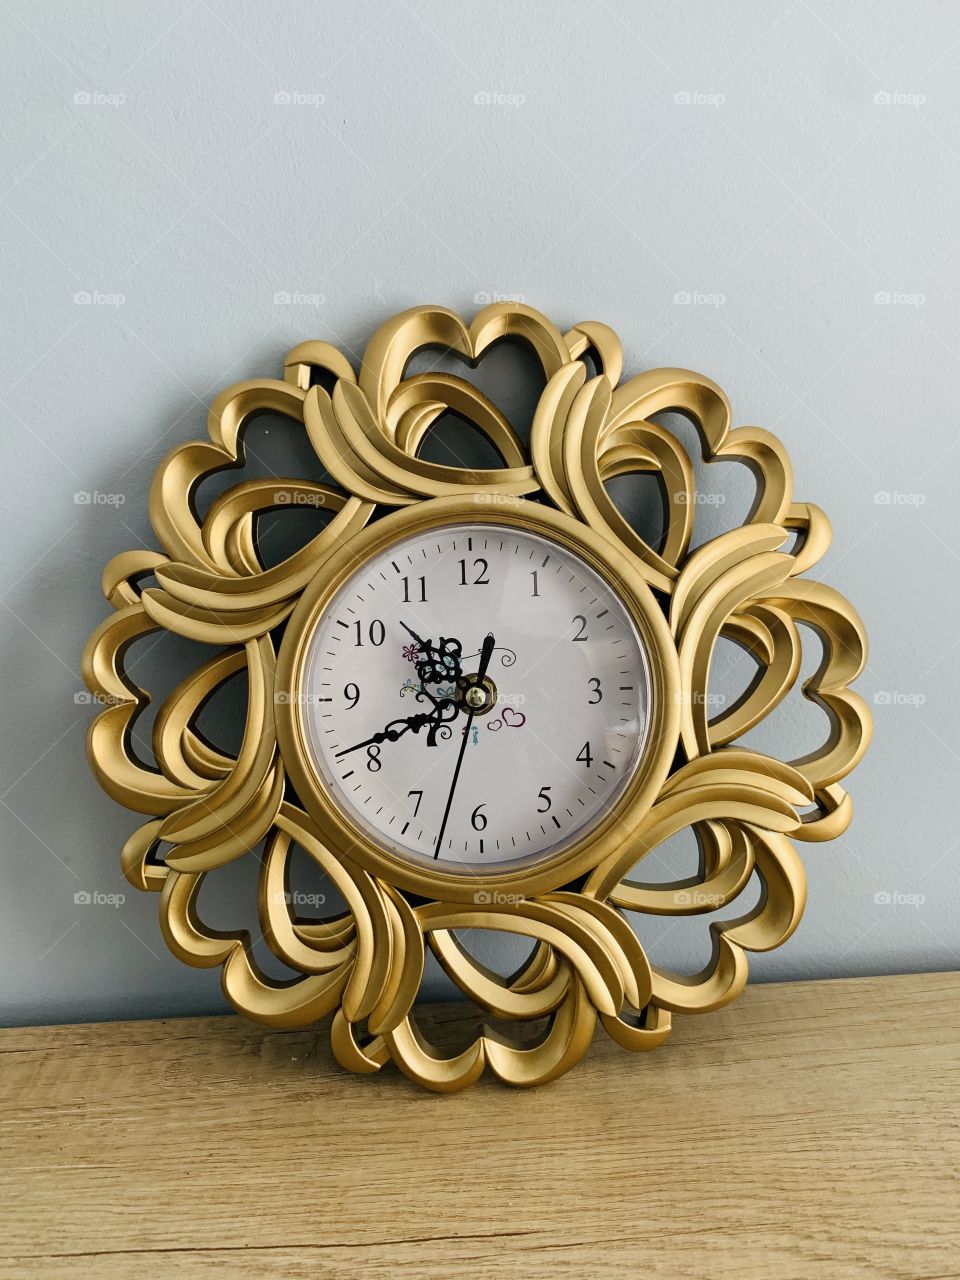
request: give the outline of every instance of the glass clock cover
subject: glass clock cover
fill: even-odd
[[[456,871],[538,860],[563,848],[598,823],[620,796],[638,765],[646,734],[650,693],[647,656],[631,615],[616,592],[581,557],[549,538],[509,526],[480,524],[439,527],[397,542],[356,569],[330,601],[307,644],[298,694],[308,759],[343,813],[385,850]]]

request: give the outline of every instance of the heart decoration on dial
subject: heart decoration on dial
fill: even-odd
[[[521,712],[506,707],[504,710],[500,719],[489,722],[487,726],[488,730],[493,731],[497,731],[502,727],[522,727],[526,722],[526,716]]]
[[[116,801],[147,816],[122,850],[123,873],[139,888],[158,892],[164,940],[186,964],[222,967],[223,991],[236,1009],[273,1027],[303,1027],[330,1013],[335,1056],[352,1071],[377,1072],[388,1060],[432,1090],[460,1089],[488,1070],[511,1085],[539,1084],[568,1070],[586,1051],[598,1025],[627,1050],[650,1050],[667,1039],[673,1014],[708,1012],[732,1000],[747,982],[747,953],[779,946],[795,930],[805,903],[805,875],[795,842],[831,840],[850,823],[851,801],[841,782],[867,749],[871,723],[864,701],[847,687],[864,665],[867,641],[857,612],[833,589],[804,577],[829,546],[829,523],[817,506],[793,500],[791,465],[779,440],[757,427],[731,428],[728,402],[714,382],[683,369],[650,370],[623,381],[620,343],[606,325],[585,321],[564,334],[531,307],[507,302],[484,308],[469,326],[445,308],[417,307],[388,321],[369,342],[359,372],[329,343],[305,341],[287,356],[283,380],[250,379],[219,395],[210,410],[210,441],[181,445],[159,466],[149,504],[160,551],[124,551],[106,566],[103,590],[114,611],[87,642],[84,677],[103,709],[91,727],[87,749],[98,780]],[[463,377],[406,373],[422,348],[443,347],[473,364],[502,339],[528,344],[545,377],[528,443],[498,407]],[[692,548],[697,498],[691,457],[656,416],[678,411],[695,424],[706,461],[738,459],[756,476],[757,494],[745,523]],[[238,479],[199,514],[196,493],[206,476],[242,465],[244,426],[262,412],[284,415],[307,437],[327,478]],[[131,729],[149,699],[124,668],[132,644],[159,629],[211,646],[210,656],[161,702],[152,728],[152,761],[137,755]],[[429,1044],[415,1020],[427,951],[488,1018],[540,1026],[534,1037],[487,1028],[458,1053]],[[820,748],[787,762],[745,747],[743,737],[781,703],[799,679],[802,627],[817,633],[824,659],[802,690],[827,720]],[[240,857],[258,866],[261,938],[290,974],[273,978],[258,965],[250,933],[206,924],[197,901],[204,880]],[[706,916],[714,945],[707,967],[692,977],[652,966],[642,943],[644,916]],[[429,430],[452,411],[494,447],[503,465],[488,469],[442,465],[420,456]],[[663,534],[653,546],[623,517],[606,486],[627,473],[656,476],[663,506]],[[322,530],[278,564],[264,562],[257,521],[299,505],[328,513]],[[241,672],[246,674],[246,729],[236,752],[200,733],[197,718],[215,693]],[[719,640],[736,643],[758,668],[739,700],[712,715],[711,664]],[[477,929],[519,935],[531,948],[517,973],[503,979],[471,956],[462,934]],[[699,874],[671,884],[644,878],[644,859],[686,828],[700,847]],[[343,908],[302,917],[291,889],[295,853],[323,871]],[[753,884],[760,893],[745,915],[734,903]]]

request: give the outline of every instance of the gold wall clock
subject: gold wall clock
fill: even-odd
[[[747,952],[774,949],[793,933],[804,907],[805,877],[796,843],[832,839],[850,823],[851,801],[841,782],[867,748],[871,723],[864,701],[847,687],[863,668],[867,640],[859,616],[834,589],[805,577],[829,546],[829,521],[817,506],[793,500],[791,463],[778,439],[758,427],[731,428],[729,402],[710,379],[683,369],[654,369],[623,380],[620,342],[606,325],[585,321],[564,334],[529,306],[487,306],[469,325],[443,307],[416,307],[389,320],[368,343],[359,372],[329,343],[305,341],[288,355],[282,379],[245,380],[221,394],[209,410],[209,441],[180,445],[157,470],[149,508],[161,551],[128,550],[107,565],[102,586],[113,611],[87,643],[83,667],[90,690],[106,705],[89,730],[88,753],[98,781],[116,801],[148,817],[122,849],[123,873],[138,888],[159,893],[161,928],[171,951],[191,966],[221,966],[224,992],[235,1009],[270,1026],[299,1028],[332,1013],[331,1044],[343,1067],[374,1073],[390,1060],[428,1089],[458,1090],[489,1070],[510,1085],[553,1080],[583,1057],[599,1023],[625,1050],[651,1050],[668,1038],[674,1014],[710,1012],[732,1000],[747,982]],[[467,380],[444,373],[406,375],[411,357],[426,346],[455,352],[471,366],[504,338],[529,344],[545,378],[527,446],[502,412]],[[244,425],[262,411],[285,415],[307,436],[330,483],[307,478],[240,480],[198,514],[194,495],[204,477],[242,465]],[[741,461],[756,475],[756,497],[745,523],[692,549],[697,498],[690,456],[656,417],[673,410],[696,425],[705,460]],[[137,758],[130,728],[149,698],[123,671],[128,646],[158,628],[211,646],[209,657],[160,704],[152,731],[153,762]],[[786,696],[799,678],[802,625],[818,634],[824,658],[802,691],[823,713],[822,746],[788,763],[739,744]],[[202,882],[236,858],[257,859],[261,935],[291,977],[271,978],[255,961],[250,933],[211,928],[197,906]],[[491,1022],[464,1051],[447,1052],[429,1043],[415,1021],[427,950]],[[709,917],[712,960],[693,978],[652,966],[641,943],[645,915]],[[452,411],[492,444],[503,465],[487,470],[436,464],[420,456],[431,425]],[[257,543],[258,521],[266,512],[308,503],[330,513],[321,531],[287,559],[267,567]],[[620,513],[606,486],[628,472],[656,475],[663,503],[663,536],[651,546]],[[246,725],[236,754],[199,733],[197,716],[216,691],[239,672],[246,672]],[[721,638],[740,645],[757,664],[757,676],[736,703],[711,716],[711,659]],[[301,917],[290,900],[293,850],[319,864],[346,903],[336,916]],[[468,929],[520,934],[531,950],[518,972],[505,979],[476,961],[463,941]],[[687,827],[701,850],[698,875],[667,884],[644,878],[644,858]],[[755,906],[737,913],[738,895],[760,882]]]

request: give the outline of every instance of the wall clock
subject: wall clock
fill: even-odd
[[[867,748],[871,722],[864,701],[847,687],[863,667],[867,640],[856,612],[834,589],[805,577],[829,546],[829,521],[816,505],[793,500],[791,464],[779,440],[759,427],[732,428],[728,400],[710,379],[683,369],[656,369],[623,379],[620,342],[606,325],[585,321],[564,334],[535,309],[513,303],[488,306],[468,325],[446,308],[418,307],[392,318],[371,338],[358,372],[331,344],[309,340],[288,354],[283,379],[250,379],[220,394],[209,411],[209,441],[181,445],[159,466],[149,503],[160,551],[129,550],[110,561],[102,584],[113,611],[86,645],[84,677],[104,708],[91,726],[87,748],[97,779],[116,801],[147,816],[122,849],[122,870],[136,887],[158,893],[165,942],[188,965],[221,967],[224,993],[236,1009],[270,1026],[301,1027],[332,1013],[330,1039],[342,1066],[374,1073],[390,1060],[425,1087],[449,1092],[474,1082],[486,1068],[508,1084],[533,1085],[560,1076],[584,1055],[598,1026],[627,1050],[653,1050],[669,1036],[673,1015],[711,1011],[734,999],[747,981],[747,952],[775,948],[793,933],[804,907],[805,878],[797,843],[833,839],[850,821],[851,801],[841,782]],[[463,377],[407,373],[415,352],[440,347],[475,365],[496,342],[528,343],[545,379],[527,444],[497,406]],[[756,476],[756,497],[745,523],[695,547],[695,472],[685,448],[656,418],[671,410],[695,423],[706,461],[740,461]],[[202,479],[243,464],[243,426],[261,412],[281,413],[310,439],[323,478],[241,479],[199,514],[195,500]],[[139,758],[130,729],[149,699],[124,670],[130,645],[159,629],[210,645],[210,656],[159,705],[152,733],[153,761]],[[797,761],[781,761],[740,741],[790,693],[801,669],[801,627],[818,634],[824,657],[802,691],[823,713],[822,746]],[[261,935],[291,976],[269,977],[257,963],[248,931],[212,929],[199,908],[200,885],[236,858],[257,859]],[[491,1022],[465,1050],[434,1047],[417,1027],[416,1004],[428,950]],[[652,966],[642,944],[644,917],[705,915],[714,944],[710,963],[693,978]],[[440,465],[420,456],[431,425],[451,411],[487,439],[503,463],[493,470]],[[257,539],[260,518],[301,503],[329,513],[321,532],[279,564],[265,564]],[[630,472],[657,476],[664,520],[658,545],[649,544],[621,514],[606,486]],[[235,753],[198,731],[197,718],[217,689],[246,673],[246,729]],[[711,715],[711,659],[721,638],[742,646],[758,673],[737,702]],[[289,893],[295,848],[322,868],[345,902],[335,915],[299,915]],[[463,938],[468,929],[520,934],[531,948],[519,971],[505,979],[475,960]],[[699,874],[667,885],[644,876],[644,858],[686,827],[700,846]],[[757,904],[737,913],[737,898],[759,882]]]

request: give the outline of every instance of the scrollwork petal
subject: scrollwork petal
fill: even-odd
[[[618,336],[613,329],[603,323],[592,321],[583,321],[574,326],[564,337],[571,359],[580,360],[583,355],[589,352],[595,355],[598,367],[597,372],[603,374],[614,387],[618,384],[623,370],[623,358],[622,345]]]

